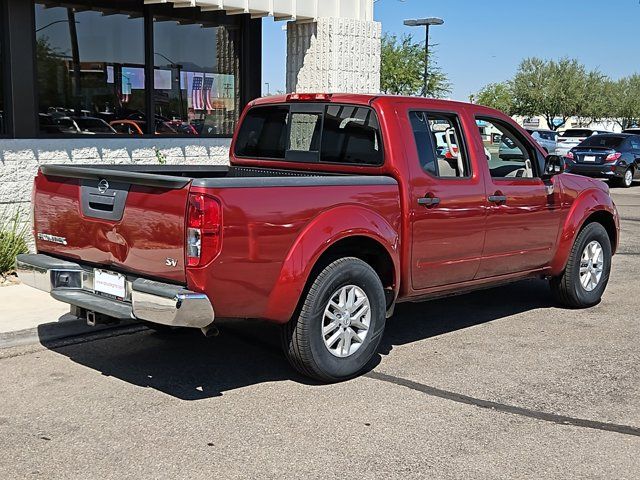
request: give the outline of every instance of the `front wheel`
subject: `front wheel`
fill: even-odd
[[[350,378],[360,373],[376,352],[384,330],[386,317],[386,306],[384,290],[379,277],[371,266],[359,259],[350,257],[336,260],[321,271],[313,282],[299,311],[283,329],[283,349],[292,366],[305,375],[324,382],[334,382]]]
[[[610,239],[604,227],[598,223],[589,223],[579,234],[572,248],[567,266],[562,275],[552,278],[550,284],[555,297],[561,305],[573,308],[586,308],[599,303],[609,280],[612,254]]]

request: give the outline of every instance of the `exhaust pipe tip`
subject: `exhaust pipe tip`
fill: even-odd
[[[210,338],[219,336],[220,332],[218,328],[213,324],[208,325],[208,326],[201,328],[201,330],[205,337]]]

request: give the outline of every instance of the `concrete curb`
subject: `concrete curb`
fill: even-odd
[[[94,327],[88,326],[84,320],[77,319],[61,322],[57,322],[42,324],[35,327],[22,330],[0,333],[0,349],[5,349],[22,346],[36,344],[40,344],[44,345],[58,343],[66,343],[62,341],[77,337],[94,337],[97,333],[101,337],[106,337],[110,334],[115,334],[124,332],[131,333],[138,331],[146,330],[148,328],[137,322],[129,321],[111,325],[101,325]]]

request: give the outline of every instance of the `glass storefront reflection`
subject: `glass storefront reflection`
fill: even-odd
[[[43,5],[35,4],[38,88],[40,129],[44,134],[115,135],[116,131],[110,123],[145,112],[144,68],[144,26],[142,18],[133,18],[125,14],[104,15],[99,11],[77,11],[72,8],[60,7],[47,8]]]
[[[3,45],[1,35],[0,37],[0,135],[4,134],[6,133],[5,126],[6,121],[5,118],[4,95],[4,74],[3,67],[4,63],[3,50]],[[0,26],[3,25],[2,13],[4,6],[2,0],[0,0]]]
[[[182,135],[232,135],[238,115],[238,94],[237,75],[238,62],[237,49],[239,48],[237,30],[231,28],[196,24],[185,25],[172,21],[163,21],[155,20],[154,25],[155,91],[154,98],[157,118],[166,119],[168,125]]]

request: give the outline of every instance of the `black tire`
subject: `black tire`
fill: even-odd
[[[384,289],[379,277],[373,268],[358,258],[347,257],[336,260],[323,269],[310,286],[302,303],[295,315],[282,329],[282,341],[285,354],[292,366],[304,375],[323,382],[335,382],[352,378],[361,372],[377,351],[384,330],[386,319],[386,305]],[[370,304],[371,318],[368,332],[360,346],[354,353],[345,358],[339,358],[331,353],[325,343],[322,332],[324,312],[331,298],[339,289],[349,285],[357,286],[365,293]]]
[[[585,308],[593,306],[599,303],[608,283],[610,273],[612,253],[610,240],[606,230],[600,223],[589,223],[582,230],[577,237],[572,248],[566,268],[563,274],[550,280],[551,288],[555,298],[562,306],[573,308]],[[593,290],[587,291],[581,283],[580,278],[581,257],[586,247],[594,240],[600,243],[603,250],[603,270],[598,284]]]
[[[623,177],[615,179],[615,186],[623,188],[628,188],[632,186],[633,182],[634,173],[633,167],[629,167],[625,172],[623,176]],[[628,172],[630,172],[630,181],[628,177],[628,176]]]

